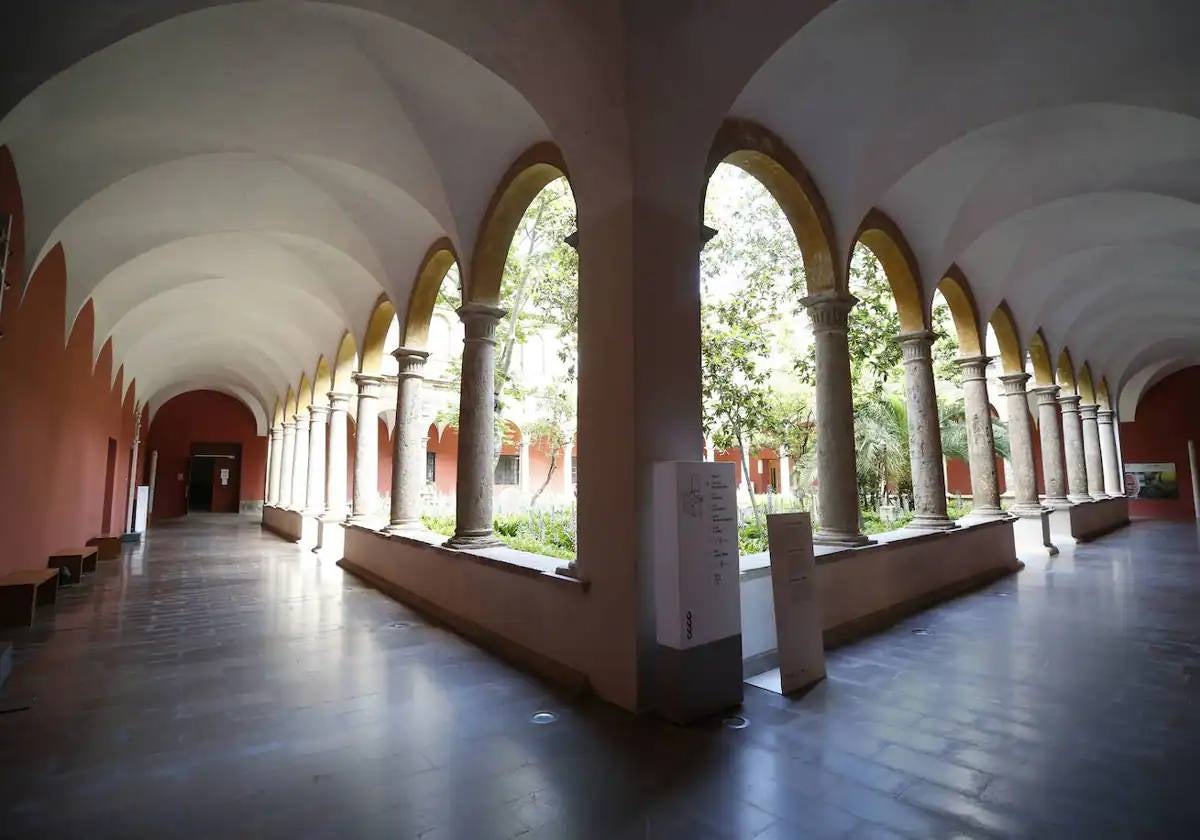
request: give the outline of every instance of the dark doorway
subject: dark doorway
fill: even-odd
[[[102,534],[113,534],[112,516],[114,496],[115,474],[117,455],[117,441],[109,437],[107,449],[107,456],[101,530]]]
[[[191,455],[188,462],[187,505],[189,511],[220,512],[238,513],[240,502],[240,477],[241,443],[194,443],[191,448]]]

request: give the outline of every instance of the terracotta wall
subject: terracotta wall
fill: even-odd
[[[1166,378],[1145,393],[1136,409],[1135,421],[1121,423],[1120,432],[1124,463],[1172,462],[1176,465],[1179,498],[1175,499],[1130,500],[1130,514],[1135,517],[1191,520],[1195,517],[1187,443],[1189,439],[1200,443],[1200,367],[1189,367]]]
[[[969,464],[958,458],[947,459],[946,472],[946,480],[947,494],[957,494],[969,499],[973,495]],[[1004,459],[998,456],[995,460],[996,474],[1000,492],[1004,493],[1007,489],[1004,473]]]
[[[161,406],[154,417],[144,444],[145,455],[157,450],[158,456],[153,518],[160,519],[182,516],[187,512],[185,497],[188,459],[194,443],[233,443],[241,445],[240,477],[237,494],[241,502],[263,500],[267,438],[258,436],[254,416],[242,402],[223,393],[206,390],[197,390],[178,395]],[[237,510],[232,493],[221,491],[214,482],[214,509]]]
[[[21,291],[26,269],[21,194],[8,150],[0,148],[0,210],[14,214],[14,241],[7,274],[13,288],[5,292],[0,317],[0,409],[0,507],[0,573],[19,568],[44,567],[47,555],[57,548],[81,544],[102,532],[122,530],[126,506],[135,387],[125,387],[122,371],[113,380],[111,347],[106,343],[93,366],[93,311],[90,303],[81,311],[68,336],[65,327],[67,255],[57,246],[43,259],[22,300]],[[103,521],[107,459],[110,438],[116,441],[117,458],[112,480],[110,521]]]

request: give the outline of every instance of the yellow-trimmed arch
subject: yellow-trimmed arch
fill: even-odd
[[[313,381],[311,396],[312,404],[323,406],[328,402],[327,394],[332,390],[332,371],[326,358],[323,354],[318,361]]]
[[[748,120],[729,119],[720,127],[710,150],[705,176],[706,186],[717,166],[724,162],[738,167],[757,179],[769,192],[785,214],[795,235],[803,261],[807,293],[848,290],[846,271],[839,272],[833,244],[835,240],[831,218],[824,200],[807,170],[782,139],[764,127]],[[704,198],[702,194],[699,219],[703,220]]]
[[[286,423],[294,422],[294,417],[297,412],[297,398],[296,393],[293,387],[289,385],[284,404],[284,411],[283,422]]]
[[[488,206],[472,258],[469,275],[465,280],[466,298],[472,302],[496,306],[499,302],[502,282],[509,249],[519,224],[532,201],[547,185],[561,177],[569,177],[563,156],[555,144],[544,142],[535,145],[520,156],[505,173]]]
[[[1099,385],[1096,392],[1097,403],[1102,410],[1112,410],[1111,399],[1110,392],[1106,377],[1101,377]]]
[[[442,238],[432,245],[421,262],[411,293],[402,340],[403,346],[420,350],[426,346],[432,316],[439,290],[449,271],[458,261],[452,244],[448,238]]]
[[[1096,398],[1092,375],[1089,364],[1085,361],[1080,369],[1077,381],[1078,383],[1078,392],[1082,399],[1082,404],[1087,405],[1091,405],[1096,403]]]
[[[899,317],[901,332],[917,332],[928,329],[929,321],[923,299],[919,268],[915,256],[903,235],[893,221],[878,209],[872,209],[860,225],[854,241],[863,245],[871,251],[882,266],[891,288]],[[846,265],[847,276],[849,269],[849,260],[853,254],[853,246]]]
[[[1056,382],[1065,394],[1078,394],[1075,368],[1069,350],[1064,347],[1060,353],[1056,367]]]
[[[312,386],[311,381],[307,372],[302,372],[301,377],[296,392],[296,402],[297,408],[296,413],[306,411],[312,402]]]
[[[1034,382],[1038,386],[1050,386],[1055,384],[1055,378],[1054,367],[1051,361],[1048,347],[1040,327],[1030,339],[1029,348],[1029,354],[1033,369]]]
[[[276,398],[272,414],[272,427],[279,427],[283,421],[283,414],[284,408],[283,404],[279,398]]]
[[[377,376],[382,370],[384,346],[392,323],[396,316],[396,309],[386,295],[381,295],[369,319],[360,360],[360,372]]]
[[[358,361],[357,349],[353,335],[348,330],[343,336],[339,344],[332,372],[332,381],[331,390],[349,394],[354,392],[355,387],[352,377]]]
[[[952,265],[945,274],[937,287],[949,307],[956,334],[959,355],[963,357],[976,357],[984,355],[984,343],[975,301],[965,276],[956,265]]]
[[[989,322],[995,334],[999,349],[1002,369],[1005,374],[1024,373],[1024,356],[1014,318],[1009,307],[1006,302],[1002,301],[993,312]]]

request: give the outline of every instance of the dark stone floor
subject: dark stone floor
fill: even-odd
[[[801,700],[788,700],[748,687],[745,728],[675,727],[590,702],[569,701],[332,567],[234,517],[193,518],[188,523],[157,528],[141,547],[60,596],[60,603],[30,631],[4,631],[17,645],[16,668],[0,706],[33,697],[31,709],[0,715],[0,835],[18,837],[655,838],[962,837],[1196,837],[1200,835],[1200,556],[1195,526],[1144,522],[934,610],[830,656],[830,679]],[[544,708],[560,715],[556,723],[535,726],[529,715]]]

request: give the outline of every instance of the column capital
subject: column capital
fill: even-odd
[[[1097,412],[1097,418],[1099,423],[1103,425],[1112,425],[1115,413],[1113,410],[1100,408]]]
[[[302,413],[303,409],[299,409],[293,418],[294,420],[294,425],[298,426],[301,423],[307,422],[308,418]]]
[[[1048,405],[1057,403],[1057,397],[1059,390],[1059,386],[1055,385],[1046,385],[1044,386],[1039,386],[1029,390],[1035,397],[1038,405]]]
[[[354,395],[346,393],[332,391],[327,393],[330,406],[330,410],[335,412],[348,410],[349,401],[354,397]]]
[[[430,354],[428,351],[404,347],[399,347],[391,353],[399,365],[398,378],[404,378],[423,377],[422,370]]]
[[[507,314],[507,310],[496,306],[475,302],[469,302],[459,307],[456,311],[465,327],[465,336],[464,341],[483,341],[494,342],[495,328],[499,320]]]
[[[380,390],[386,378],[382,376],[362,373],[354,373],[352,376],[353,381],[358,385],[358,396],[372,398],[378,396]]]
[[[1001,382],[1006,396],[1023,395],[1026,393],[1026,384],[1031,377],[1028,373],[1022,372],[1000,375],[999,380]]]
[[[274,426],[269,429],[269,437],[272,439],[278,439],[282,436],[283,432],[282,424],[279,426]]]
[[[1099,406],[1096,404],[1081,404],[1079,407],[1082,419],[1088,420],[1097,418],[1097,413]]]
[[[1080,396],[1076,394],[1061,394],[1056,398],[1064,413],[1072,413],[1079,412]]]
[[[928,330],[902,333],[898,336],[902,353],[902,358],[905,363],[931,360],[931,346],[937,335],[933,332]]]
[[[833,290],[828,290],[815,293],[802,298],[800,303],[807,309],[814,333],[829,332],[846,332],[848,328],[848,313],[859,300],[849,293]]]
[[[294,421],[290,422],[285,420],[281,425],[282,429],[282,433],[285,434],[290,430],[294,430],[296,425]]]
[[[313,421],[324,420],[328,415],[330,410],[329,407],[316,404],[314,404],[309,407],[310,416]]]
[[[979,356],[959,357],[955,361],[961,370],[965,381],[978,380],[985,380],[987,369],[993,357],[985,355],[977,355]]]

